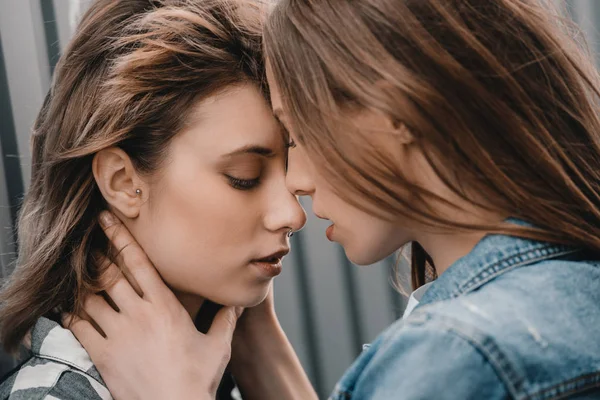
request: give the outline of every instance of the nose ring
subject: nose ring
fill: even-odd
[[[290,230],[287,235],[287,236],[291,238],[294,234],[293,230]]]

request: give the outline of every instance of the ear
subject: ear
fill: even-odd
[[[111,147],[98,152],[94,157],[92,165],[93,174],[97,184],[103,196],[109,205],[126,217],[132,219],[138,217],[141,207],[144,202],[142,197],[147,197],[147,187],[137,174],[129,156],[122,150],[115,147]]]

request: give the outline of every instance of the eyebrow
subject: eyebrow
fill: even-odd
[[[273,150],[269,148],[257,145],[251,145],[244,146],[225,155],[222,157],[231,157],[244,154],[255,154],[266,157],[270,157],[274,156]]]

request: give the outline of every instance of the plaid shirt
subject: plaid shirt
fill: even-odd
[[[14,372],[4,379],[0,386],[0,399],[21,400],[82,400],[112,400],[112,397],[86,351],[69,330],[63,328],[57,323],[46,318],[39,318],[31,333],[31,356]]]

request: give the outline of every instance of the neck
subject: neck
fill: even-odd
[[[479,231],[455,229],[447,229],[440,232],[425,232],[416,239],[430,256],[434,262],[437,275],[439,276],[458,260],[468,254],[483,237],[490,232],[484,231]],[[464,218],[462,222],[477,225],[494,225],[504,220],[506,217],[492,214],[482,215],[478,217]]]
[[[486,232],[478,232],[458,233],[454,232],[445,234],[431,234],[424,238],[419,240],[419,242],[431,257],[434,263],[437,275],[439,276],[458,260],[468,254],[481,239],[485,236]]]

